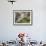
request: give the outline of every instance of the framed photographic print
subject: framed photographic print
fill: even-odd
[[[32,10],[13,10],[13,24],[31,24],[32,26]]]

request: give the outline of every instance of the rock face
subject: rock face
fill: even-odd
[[[30,17],[30,12],[18,12],[17,14],[16,12],[15,22],[19,22],[24,18],[30,18],[29,15]]]

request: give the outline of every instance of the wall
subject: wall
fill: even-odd
[[[17,0],[13,5],[9,2],[6,0],[0,0],[0,40],[12,40],[10,39],[15,40],[15,38],[16,38],[18,33],[21,32],[25,32],[30,34],[32,39],[35,40],[40,41],[41,40],[45,41],[43,40],[46,40],[46,1],[44,0]],[[24,10],[22,9],[27,10],[28,10],[32,9],[33,11],[33,25],[31,26],[14,26],[13,23],[13,10],[21,10],[19,9]]]

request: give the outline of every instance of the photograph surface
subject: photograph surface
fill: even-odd
[[[32,24],[32,10],[14,10],[13,12],[14,16],[13,14],[13,20],[14,24]]]

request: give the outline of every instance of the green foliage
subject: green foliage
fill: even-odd
[[[30,23],[30,17],[24,17],[23,19],[18,22],[19,23]]]

